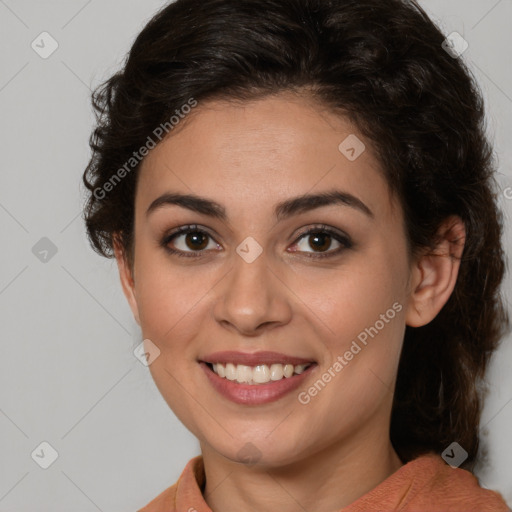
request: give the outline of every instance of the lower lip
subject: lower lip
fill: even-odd
[[[258,405],[272,402],[278,400],[299,387],[317,365],[313,364],[306,369],[303,373],[287,378],[285,377],[278,381],[271,381],[268,383],[251,385],[238,383],[219,376],[204,362],[199,363],[214,388],[222,395],[235,403],[247,405]]]

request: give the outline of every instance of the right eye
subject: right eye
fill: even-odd
[[[209,249],[214,249],[219,247],[219,245],[213,241],[213,239],[210,234],[203,230],[199,229],[197,225],[190,225],[177,228],[179,229],[165,236],[161,243],[165,250],[179,257],[200,257],[202,252],[208,249],[208,239],[211,239],[213,246]],[[175,248],[169,246],[172,241]]]

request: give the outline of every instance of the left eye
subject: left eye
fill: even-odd
[[[332,231],[328,229],[313,229],[301,235],[295,245],[299,247],[299,251],[304,252],[311,252],[306,249],[312,249],[313,257],[322,257],[337,254],[343,250],[343,248],[350,248],[352,245],[348,238]],[[339,245],[333,249],[335,250],[330,250],[333,242],[335,242]]]

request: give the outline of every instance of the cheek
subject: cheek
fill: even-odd
[[[199,313],[208,290],[212,288],[214,283],[212,276],[194,270],[181,268],[170,263],[162,262],[160,257],[153,257],[145,260],[141,257],[139,261],[138,281],[136,285],[137,289],[137,301],[142,330],[146,337],[153,337],[163,343],[171,339],[179,341],[180,339],[187,338],[187,332],[199,325],[194,319]]]
[[[405,329],[404,284],[405,259],[399,254],[376,247],[374,251],[369,251],[364,257],[354,259],[354,264],[322,278],[303,281],[298,293],[310,310],[309,319],[315,325],[315,329],[323,338],[331,359],[326,361],[327,365],[333,364],[339,356],[343,358],[343,374],[357,387],[365,386],[368,380],[379,378],[386,383],[390,383],[396,370]]]
[[[190,429],[195,423],[190,419],[202,411],[194,411],[194,403],[190,401],[190,394],[193,390],[191,381],[188,380],[193,371],[197,371],[193,340],[198,337],[201,321],[205,316],[201,300],[205,292],[195,281],[191,282],[178,271],[171,272],[167,269],[153,265],[146,265],[144,271],[139,273],[138,305],[143,337],[151,340],[160,350],[159,356],[149,365],[151,376],[165,401],[175,413]],[[194,432],[198,436],[201,432]]]
[[[402,276],[388,263],[381,258],[379,262],[366,258],[358,264],[322,275],[312,273],[308,278],[304,275],[294,281],[294,292],[313,314],[312,319],[316,318],[316,323],[323,324],[326,334],[344,339],[357,335],[360,330],[373,324],[397,301],[401,303],[404,299],[402,291]]]

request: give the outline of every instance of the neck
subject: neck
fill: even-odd
[[[321,512],[333,512],[347,506],[368,492],[400,468],[403,464],[394,450],[389,440],[389,436],[378,432],[369,437],[367,432],[360,432],[359,439],[355,439],[351,442],[344,441],[336,446],[331,445],[311,455],[286,466],[274,466],[259,464],[249,466],[229,460],[205,445],[201,445],[206,475],[205,500],[213,512],[227,512],[245,510],[258,510],[286,512],[295,512],[299,509]]]

